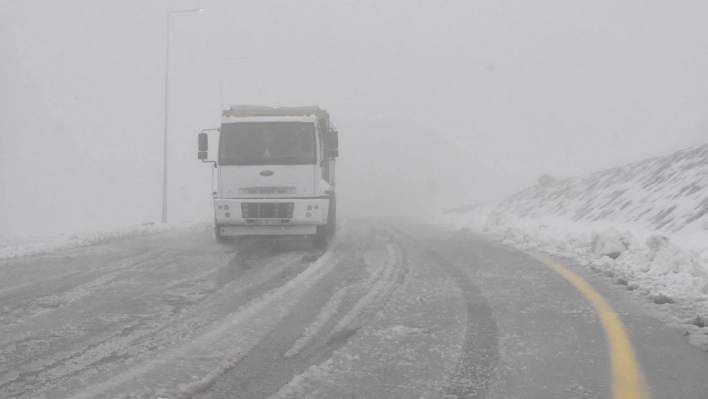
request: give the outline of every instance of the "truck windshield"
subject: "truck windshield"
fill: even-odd
[[[314,123],[308,122],[243,122],[222,124],[219,149],[219,165],[277,165],[316,164],[316,147]]]

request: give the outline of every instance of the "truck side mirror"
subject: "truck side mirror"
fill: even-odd
[[[339,150],[337,149],[331,149],[331,147],[328,151],[329,157],[332,158],[337,158],[339,155]]]
[[[198,154],[198,159],[200,160],[204,160],[208,159],[208,152],[206,151],[199,151]]]
[[[203,152],[207,152],[208,150],[208,137],[207,133],[199,133],[198,136],[198,149],[200,153]],[[203,158],[198,158],[201,159]]]
[[[329,130],[328,143],[328,145],[329,149],[334,150],[338,149],[338,131],[336,130]]]

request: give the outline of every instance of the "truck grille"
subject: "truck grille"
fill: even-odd
[[[242,216],[244,219],[263,218],[271,218],[288,219],[292,218],[293,214],[294,203],[241,203]]]

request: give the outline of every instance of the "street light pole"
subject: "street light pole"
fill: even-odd
[[[183,10],[168,12],[167,16],[166,47],[165,68],[165,84],[164,107],[164,120],[163,125],[164,129],[163,146],[163,176],[162,199],[162,223],[167,223],[167,188],[168,166],[168,126],[169,104],[169,60],[170,38],[170,19],[171,15],[179,13],[196,12],[200,12],[204,10],[203,8],[199,9]]]

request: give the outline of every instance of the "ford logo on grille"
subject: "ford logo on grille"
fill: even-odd
[[[260,171],[260,175],[265,176],[271,176],[275,173],[274,172],[269,170],[265,170],[261,172]]]

